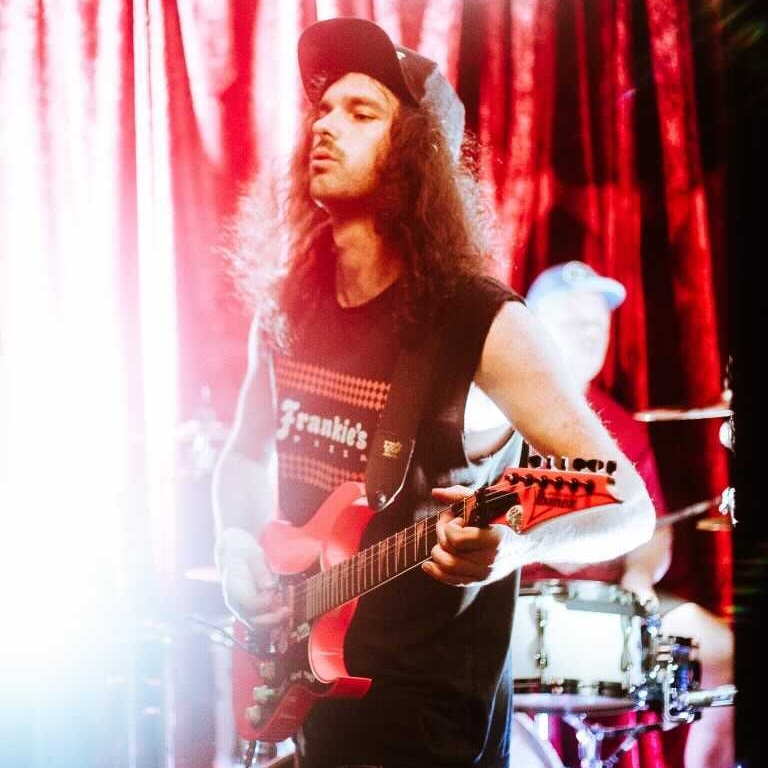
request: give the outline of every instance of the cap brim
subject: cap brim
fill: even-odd
[[[299,66],[303,84],[308,97],[312,103],[317,101],[331,82],[346,73],[357,72],[369,75],[383,84],[399,97],[413,104],[417,103],[403,76],[395,46],[384,31],[374,23],[361,18],[350,17],[324,20],[308,26],[301,34],[298,44]]]
[[[595,275],[582,278],[576,283],[560,283],[554,286],[532,286],[526,297],[526,304],[532,306],[548,297],[562,293],[574,292],[587,293],[599,293],[604,297],[610,309],[614,310],[623,303],[626,297],[626,289],[620,282],[611,278]]]
[[[626,297],[626,289],[621,283],[611,278],[603,277],[596,277],[586,281],[587,284],[592,283],[593,287],[590,289],[602,294],[605,298],[609,306],[613,310],[623,303]],[[587,288],[582,289],[587,291]]]

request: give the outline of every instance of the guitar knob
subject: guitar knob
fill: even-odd
[[[252,694],[253,700],[259,704],[265,704],[274,697],[276,693],[275,689],[265,685],[254,687]]]
[[[246,707],[245,714],[250,723],[254,726],[258,726],[261,720],[262,716],[261,707],[257,705],[252,705],[254,706]]]
[[[259,674],[263,680],[270,681],[274,679],[276,674],[276,667],[274,662],[269,661],[260,663],[259,668]]]

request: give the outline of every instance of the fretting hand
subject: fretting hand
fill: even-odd
[[[437,523],[438,542],[431,551],[431,558],[422,565],[423,570],[432,577],[448,585],[463,586],[491,583],[507,575],[523,563],[528,548],[524,538],[515,534],[504,525],[493,525],[483,528],[467,525],[461,516],[454,517],[450,512],[444,512]],[[437,501],[453,503],[473,494],[470,490],[460,485],[447,488],[433,490],[432,495]]]

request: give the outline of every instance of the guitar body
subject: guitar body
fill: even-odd
[[[233,700],[238,735],[248,741],[281,741],[295,734],[317,700],[326,697],[360,698],[369,690],[371,679],[350,676],[345,666],[343,649],[345,637],[358,602],[354,599],[318,617],[309,627],[301,626],[286,630],[250,630],[239,621],[235,626],[235,638],[252,650],[248,652],[237,644],[233,648]],[[323,570],[350,558],[357,552],[362,535],[373,514],[365,502],[364,488],[361,484],[349,482],[338,487],[303,527],[295,527],[283,521],[271,521],[260,538],[270,567],[287,585],[319,563]],[[259,701],[254,698],[254,689],[266,687],[275,692]],[[255,725],[245,712],[256,705],[260,710],[260,719]]]

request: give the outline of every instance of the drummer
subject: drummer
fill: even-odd
[[[605,361],[610,338],[612,314],[626,299],[626,289],[618,281],[600,275],[582,261],[571,261],[545,269],[533,282],[526,298],[527,303],[543,322],[590,402],[644,479],[659,516],[665,512],[663,495],[646,425],[635,420],[629,412],[595,384]],[[525,566],[521,581],[549,578],[585,579],[616,583],[632,591],[653,610],[661,614],[661,632],[665,635],[688,637],[698,640],[702,672],[701,687],[707,689],[733,682],[733,636],[726,623],[699,605],[654,590],[654,585],[663,577],[670,565],[672,553],[672,527],[659,527],[651,540],[623,557],[585,567],[560,563]],[[687,768],[734,768],[733,707],[702,709],[702,719],[692,725],[685,748],[685,761]]]

